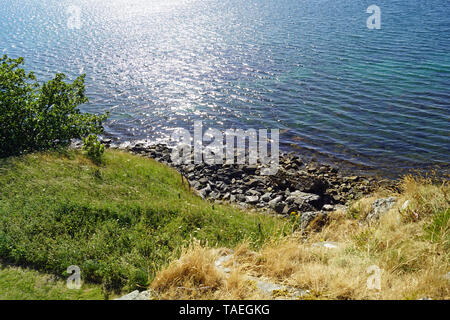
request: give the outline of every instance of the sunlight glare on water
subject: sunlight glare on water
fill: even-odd
[[[192,128],[194,120],[204,120],[204,126],[224,130],[230,128],[281,129],[282,149],[298,150],[376,168],[421,168],[433,165],[448,165],[450,161],[450,2],[438,0],[422,1],[378,0],[377,4],[382,10],[382,26],[380,30],[369,30],[366,25],[368,3],[342,0],[259,0],[255,1],[233,0],[115,0],[107,1],[89,0],[67,1],[0,0],[0,51],[14,57],[23,56],[29,69],[34,70],[40,79],[47,80],[56,72],[65,72],[70,80],[82,73],[87,73],[86,86],[90,103],[81,107],[83,111],[96,112],[111,111],[111,117],[106,126],[108,135],[123,140],[138,139],[165,140],[175,127]],[[68,28],[68,6],[78,6],[81,12],[81,25],[79,29]]]

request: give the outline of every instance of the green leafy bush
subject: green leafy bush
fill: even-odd
[[[40,84],[32,72],[28,73],[20,67],[23,63],[23,58],[12,59],[4,55],[0,60],[0,157],[5,157],[33,151],[44,150],[68,145],[71,139],[86,137],[90,134],[100,134],[103,130],[102,122],[107,118],[108,114],[100,115],[82,113],[77,107],[83,103],[87,103],[88,99],[85,95],[84,75],[79,76],[72,84],[64,82],[65,75],[59,72],[54,78],[46,83]]]
[[[102,163],[102,158],[104,151],[104,145],[100,142],[97,140],[97,136],[92,134],[91,134],[84,138],[83,139],[83,150],[85,150],[87,155],[94,163],[98,164]]]

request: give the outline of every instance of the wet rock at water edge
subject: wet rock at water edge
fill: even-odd
[[[373,178],[366,178],[358,176],[342,176],[337,169],[327,165],[321,165],[316,162],[306,163],[296,154],[280,154],[279,171],[274,175],[264,176],[260,174],[261,165],[226,164],[228,163],[210,165],[203,163],[180,163],[176,164],[171,162],[171,148],[164,144],[150,144],[146,141],[139,141],[135,143],[127,142],[120,144],[120,148],[144,156],[149,157],[176,168],[187,180],[190,188],[202,198],[215,200],[235,202],[239,205],[270,209],[277,213],[286,215],[293,211],[300,213],[316,212],[321,210],[330,212],[347,203],[350,199],[354,199],[371,192],[375,186]]]

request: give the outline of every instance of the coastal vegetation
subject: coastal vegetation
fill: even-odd
[[[25,63],[23,58],[12,59],[4,55],[0,59],[0,157],[19,155],[23,153],[50,149],[69,145],[72,139],[80,139],[92,134],[99,134],[104,131],[102,124],[108,115],[98,115],[80,112],[78,106],[89,101],[85,94],[84,75],[77,77],[73,83],[65,83],[65,74],[57,73],[54,78],[45,83],[39,83],[33,72],[27,73],[21,66]]]
[[[229,276],[213,267],[220,255],[220,251],[196,245],[186,249],[182,256],[157,274],[151,286],[161,299],[264,299],[271,298],[259,291],[249,276],[308,291],[298,299],[450,299],[450,226],[449,185],[445,182],[438,183],[430,179],[408,176],[403,179],[398,193],[382,189],[369,196],[353,202],[348,211],[339,210],[329,214],[329,222],[319,231],[310,230],[308,234],[295,233],[284,238],[267,241],[259,251],[244,243],[234,247],[232,257],[225,266],[231,268]],[[392,195],[396,197],[395,205],[376,221],[366,221],[375,199]],[[367,282],[374,277],[379,270],[379,287],[370,287]],[[180,286],[192,290],[177,290]],[[193,290],[193,288],[209,288],[206,290]],[[284,297],[284,292],[277,292],[278,296]]]
[[[107,116],[82,113],[77,107],[88,101],[85,95],[84,76],[80,76],[71,84],[65,83],[63,73],[44,84],[37,83],[34,74],[22,70],[23,58],[13,59],[3,56],[0,62],[0,299],[89,299],[112,298],[132,290],[149,290],[151,298],[168,299],[243,299],[287,297],[284,288],[268,294],[258,289],[257,281],[298,289],[300,299],[449,299],[450,217],[448,180],[406,176],[395,189],[378,185],[374,179],[356,176],[345,177],[335,168],[306,163],[294,155],[282,156],[279,174],[261,178],[257,166],[224,166],[191,165],[170,167],[170,151],[167,146],[132,146],[127,152],[104,147],[97,137]],[[65,286],[68,266],[80,267],[83,284],[81,290],[71,290]],[[379,285],[371,288],[368,284],[371,270],[378,271]],[[67,147],[74,139],[83,139],[82,150]]]
[[[0,300],[100,300],[105,298],[100,286],[93,284],[84,284],[81,289],[75,290],[67,288],[65,279],[61,279],[60,277],[24,267],[20,267],[6,264],[0,265]]]
[[[250,213],[226,204],[214,204],[193,194],[178,172],[154,160],[115,150],[106,150],[100,166],[78,149],[36,153],[3,159],[0,163],[0,255],[4,265],[0,271],[0,280],[5,298],[82,299],[112,298],[135,289],[145,290],[150,286],[154,298],[165,299],[237,299],[270,298],[260,292],[248,276],[259,278],[304,290],[301,299],[416,299],[421,298],[450,299],[448,280],[450,235],[449,187],[447,183],[409,176],[403,179],[398,191],[383,189],[351,203],[349,209],[330,212],[326,224],[319,229],[310,228],[301,232],[294,227],[296,219],[283,219],[261,213]],[[373,201],[388,196],[395,196],[395,205],[376,221],[367,221]],[[66,269],[69,265],[80,265],[84,284],[81,290],[65,289]],[[381,269],[381,285],[379,290],[367,289],[370,265]],[[226,275],[214,266],[221,252],[234,253],[224,266],[232,270]],[[319,245],[331,242],[336,248]]]
[[[108,150],[103,156],[103,164],[99,166],[80,151],[66,150],[34,153],[0,160],[0,259],[18,266],[25,266],[67,279],[66,268],[71,265],[78,265],[81,269],[82,280],[88,283],[101,284],[105,295],[112,293],[147,287],[158,270],[180,255],[182,249],[195,239],[208,246],[233,247],[245,241],[255,248],[260,247],[268,238],[280,236],[289,229],[287,221],[267,215],[250,214],[228,205],[213,204],[194,195],[177,171],[153,160],[118,151]]]
[[[65,74],[59,74],[46,83],[40,84],[32,72],[28,73],[22,68],[24,58],[12,59],[4,55],[0,60],[0,260],[3,266],[0,272],[3,298],[44,298],[43,293],[48,292],[47,298],[87,298],[98,297],[98,289],[91,296],[85,287],[80,295],[70,294],[62,284],[68,275],[66,269],[72,265],[80,266],[84,283],[99,284],[105,297],[121,291],[147,287],[158,269],[179,255],[183,247],[195,238],[206,245],[233,246],[243,241],[250,241],[256,248],[273,236],[281,235],[287,222],[265,215],[248,214],[231,206],[215,205],[194,195],[179,173],[155,161],[116,151],[105,152],[104,145],[97,140],[97,135],[103,131],[102,123],[108,116],[81,113],[78,106],[89,101],[85,95],[84,74],[71,83],[64,82]],[[83,139],[83,152],[66,148],[73,139]],[[56,277],[51,290],[46,279]]]

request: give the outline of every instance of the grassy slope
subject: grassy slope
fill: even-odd
[[[101,288],[95,285],[83,284],[80,290],[71,290],[66,287],[65,281],[56,278],[52,275],[46,274],[33,270],[10,266],[4,266],[0,268],[0,300],[87,300],[98,300],[104,298]]]
[[[273,235],[281,233],[287,226],[279,219],[267,216],[246,214],[229,206],[215,205],[214,210],[210,204],[193,195],[182,183],[178,173],[152,160],[117,151],[106,151],[105,164],[99,168],[77,151],[69,151],[63,155],[55,153],[37,153],[18,158],[0,159],[0,258],[17,265],[25,265],[44,272],[62,275],[70,264],[80,266],[84,282],[102,283],[105,292],[128,290],[146,287],[160,268],[179,255],[183,246],[194,238],[209,246],[223,246],[232,247],[245,240],[258,247]]]
[[[329,223],[319,233],[311,230],[306,241],[299,235],[294,234],[274,242],[269,242],[256,251],[243,244],[235,248],[234,258],[227,263],[233,270],[228,278],[218,272],[213,266],[215,252],[205,247],[193,247],[156,276],[151,286],[164,298],[188,298],[241,299],[268,298],[254,290],[254,286],[245,279],[244,274],[268,278],[274,281],[309,290],[310,294],[303,298],[308,299],[416,299],[427,297],[434,299],[450,299],[450,215],[450,188],[448,184],[434,184],[428,180],[406,177],[402,184],[402,193],[396,194],[398,203],[377,222],[367,224],[365,220],[374,199],[394,195],[389,191],[380,191],[371,197],[362,199],[354,203],[348,212],[335,212],[331,214]],[[377,265],[381,270],[381,290],[367,288],[367,282],[373,271],[368,272],[368,267]],[[331,249],[312,245],[323,240],[338,242],[338,249]],[[179,285],[188,288],[197,288],[207,286],[210,290],[176,290]],[[406,200],[410,201],[403,209]]]

